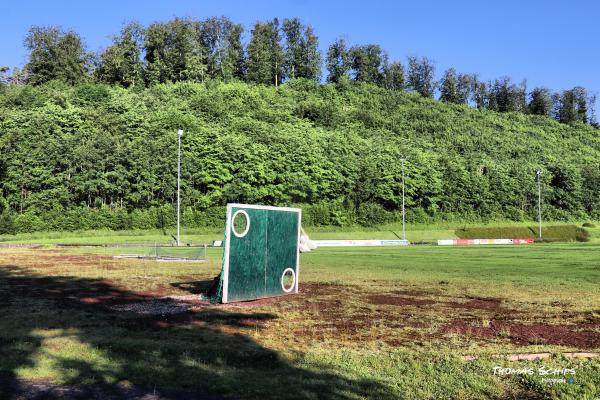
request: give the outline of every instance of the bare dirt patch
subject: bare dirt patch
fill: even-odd
[[[413,289],[402,289],[398,290],[394,290],[390,291],[390,293],[399,295],[410,296],[418,296],[416,297],[428,295],[434,294],[433,293],[421,290]]]
[[[526,324],[504,321],[491,321],[488,326],[474,326],[467,322],[460,320],[456,320],[440,329],[443,334],[454,334],[489,339],[505,339],[515,344],[522,345],[539,345],[544,344],[559,345],[582,348],[596,348],[600,346],[600,340],[599,323],[550,325],[551,324]]]
[[[559,345],[586,349],[600,347],[600,320],[589,313],[570,311],[559,316],[516,309],[506,307],[502,299],[489,297],[453,297],[410,289],[395,290],[382,293],[365,293],[365,289],[336,285],[308,284],[304,289],[293,309],[301,313],[306,324],[299,320],[297,333],[314,339],[337,338],[357,342],[374,340],[397,346],[443,340],[450,334],[468,337],[472,340],[495,341],[505,340],[518,345]]]
[[[243,308],[248,308],[265,306],[275,304],[282,301],[293,301],[298,296],[292,295],[287,295],[285,296],[273,297],[257,299],[256,300],[233,302],[227,303],[225,304],[215,305],[215,307],[226,308],[234,308],[238,307]]]
[[[478,310],[499,311],[501,308],[501,299],[493,298],[474,298],[465,302],[447,301],[442,301],[426,297],[427,293],[420,291],[411,291],[392,291],[391,294],[380,294],[368,295],[367,299],[370,304],[381,305],[408,306],[428,306],[432,305],[466,309]]]
[[[499,311],[501,308],[501,299],[491,298],[474,298],[463,303],[459,302],[446,302],[440,303],[447,307],[453,308],[472,309],[476,310]]]
[[[438,302],[432,300],[426,299],[420,299],[411,297],[386,295],[382,294],[383,295],[371,295],[367,296],[367,298],[371,304],[380,305],[408,306],[411,305],[417,306],[421,306],[435,304]]]
[[[365,289],[358,286],[349,286],[333,284],[319,284],[309,283],[301,286],[301,292],[294,303],[286,302],[279,303],[282,312],[290,311],[302,315],[288,322],[293,326],[294,335],[308,341],[317,340],[334,339],[346,342],[363,343],[367,341],[376,341],[393,345],[407,342],[419,335],[412,328],[425,328],[425,323],[415,314],[401,312],[397,309],[385,307],[385,298],[380,305],[365,300],[369,296],[380,296],[375,294],[365,296]],[[390,330],[397,330],[391,337]],[[384,305],[381,307],[373,306]]]

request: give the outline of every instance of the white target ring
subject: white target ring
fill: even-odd
[[[283,291],[287,293],[289,293],[295,288],[296,282],[296,275],[294,269],[290,268],[286,268],[283,272],[281,279],[281,286]],[[284,280],[288,272],[291,272],[292,280],[291,284],[290,285],[288,289],[287,287],[286,289]]]
[[[248,232],[250,227],[250,219],[246,211],[242,210],[237,210],[233,215],[232,219],[231,228],[233,233],[236,237],[241,238],[245,236]],[[235,226],[235,221],[236,217],[240,214],[241,214],[243,215],[246,221],[246,226],[243,232],[240,233],[236,231]]]

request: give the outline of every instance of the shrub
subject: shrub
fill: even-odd
[[[593,223],[589,222],[584,222],[582,226],[585,228],[594,228],[597,226]]]
[[[152,214],[151,210],[134,209],[130,214],[131,222],[131,227],[134,229],[152,229],[156,227],[156,220]]]
[[[199,213],[200,219],[197,226],[206,227],[224,227],[225,223],[225,215],[226,211],[225,207],[211,207]]]
[[[14,219],[12,213],[8,210],[6,210],[0,214],[0,234],[12,234],[16,233],[14,225],[13,220]]]
[[[394,214],[385,210],[382,206],[376,203],[362,203],[359,207],[356,213],[356,221],[361,225],[367,227],[384,224],[390,222],[394,221]]]
[[[41,218],[30,211],[25,212],[25,213],[17,215],[14,219],[13,223],[15,232],[20,233],[32,233],[32,232],[45,230],[45,227]]]
[[[577,228],[576,237],[576,241],[581,242],[586,242],[590,240],[590,232],[585,229],[581,228]]]
[[[322,202],[312,205],[298,205],[296,206],[303,209],[303,225],[308,226],[325,226],[329,225],[338,226],[346,226],[351,224],[354,220],[354,216],[350,210],[342,205],[341,202]]]
[[[432,219],[423,208],[410,208],[405,210],[406,214],[406,221],[410,223],[427,223]],[[401,219],[401,211],[399,211],[399,219]]]

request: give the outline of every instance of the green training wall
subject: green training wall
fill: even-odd
[[[301,221],[301,209],[234,204],[229,204],[227,210],[226,235],[222,279],[222,302],[242,301],[298,293],[299,253],[298,249]],[[294,277],[293,284],[289,278],[285,287],[282,281],[286,270],[288,275]],[[238,218],[245,220],[247,225],[241,227],[235,222]]]

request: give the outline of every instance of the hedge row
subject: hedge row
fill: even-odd
[[[537,226],[524,226],[520,227],[472,227],[459,229],[455,232],[458,237],[462,239],[483,239],[506,238],[528,238],[537,239],[539,234]],[[570,242],[575,241],[584,242],[589,241],[590,235],[586,229],[575,225],[555,225],[551,226],[542,226],[542,236],[544,241]]]
[[[160,207],[153,207],[145,210],[137,209],[129,211],[121,208],[114,209],[107,207],[97,209],[86,207],[65,210],[57,208],[42,213],[32,210],[19,214],[6,209],[0,215],[0,234],[29,233],[39,231],[68,231],[101,229],[120,230],[143,229],[173,229],[176,225],[176,212],[174,206],[167,205]],[[402,218],[401,211],[387,211],[381,205],[374,203],[364,203],[357,207],[336,201],[313,204],[292,204],[292,206],[301,208],[303,213],[303,226],[358,226],[369,227],[400,222]],[[224,226],[226,206],[217,206],[198,211],[188,207],[182,210],[182,226],[190,228],[215,227],[220,228]],[[441,218],[471,222],[484,222],[477,214],[431,215],[421,208],[406,209],[406,220],[410,223],[422,223],[435,222]]]
[[[97,209],[85,207],[64,210],[57,208],[42,213],[32,210],[19,214],[6,209],[0,215],[0,234],[32,233],[38,231],[69,231],[103,229],[118,230],[147,229],[173,229],[176,225],[176,209],[170,205],[142,210],[138,209],[128,211],[123,208],[112,208],[106,207]],[[291,204],[302,209],[302,222],[305,227],[324,226],[355,226],[370,227],[401,222],[402,216],[401,211],[387,211],[381,205],[374,203],[364,203],[357,207],[336,201],[313,204]],[[182,211],[182,226],[189,228],[223,228],[225,220],[225,206],[217,206],[198,211],[186,206]],[[461,238],[537,237],[537,227],[476,227],[457,230],[456,234]],[[443,221],[457,221],[473,223],[488,222],[476,214],[447,214],[432,215],[420,208],[406,209],[406,219],[408,223],[433,223]],[[544,226],[544,236],[562,241],[586,239],[587,230],[571,225]]]

